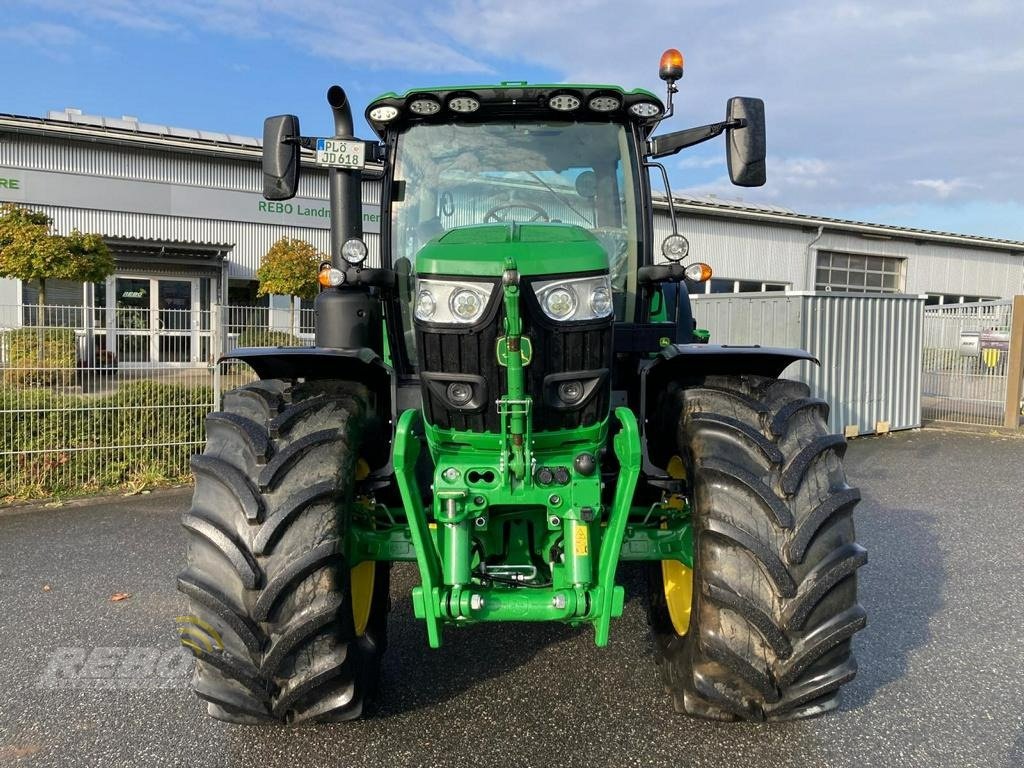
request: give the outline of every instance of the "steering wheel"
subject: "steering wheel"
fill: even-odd
[[[510,220],[505,216],[499,216],[499,212],[508,211],[514,209],[526,209],[534,212],[533,217],[529,219],[530,222],[541,221],[547,222],[550,221],[550,215],[541,206],[528,202],[515,202],[495,206],[486,212],[483,219],[483,223],[506,223]]]

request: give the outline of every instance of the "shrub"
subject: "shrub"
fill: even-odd
[[[276,331],[265,329],[249,329],[239,334],[237,344],[240,347],[302,346],[301,342],[296,336],[284,331]]]
[[[95,396],[0,386],[0,497],[37,497],[102,490],[159,479],[168,482],[183,481],[189,477],[189,456],[202,449],[205,416],[213,406],[213,392],[210,386],[188,386],[145,380],[125,384],[111,394]]]
[[[77,357],[75,331],[69,328],[22,328],[8,331],[3,334],[3,342],[7,350],[8,363],[2,378],[5,383],[21,386],[71,386],[75,379]]]

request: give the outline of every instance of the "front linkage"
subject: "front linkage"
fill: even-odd
[[[641,463],[640,433],[634,414],[624,407],[614,411],[620,427],[612,442],[619,466],[611,509],[602,507],[602,479],[596,455],[607,439],[608,421],[578,430],[576,435],[534,436],[531,429],[531,400],[524,389],[523,368],[530,364],[531,342],[521,334],[518,275],[514,262],[509,260],[502,280],[506,328],[495,349],[506,375],[506,393],[497,401],[502,427],[500,434],[450,434],[422,423],[420,411],[405,411],[399,420],[395,440],[395,475],[406,510],[422,582],[413,591],[414,615],[426,621],[430,646],[441,646],[441,624],[483,621],[563,621],[571,624],[594,623],[597,646],[607,645],[611,618],[622,615],[623,589],[614,582]],[[421,429],[428,431],[434,466],[433,503],[428,520],[414,477],[422,443]],[[501,554],[502,563],[488,566],[488,556]],[[475,551],[471,539],[480,543]]]

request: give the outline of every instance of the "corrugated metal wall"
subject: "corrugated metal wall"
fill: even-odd
[[[280,237],[302,238],[326,253],[329,249],[329,230],[211,219],[198,219],[123,212],[61,208],[50,206],[40,206],[53,218],[58,231],[66,232],[76,227],[83,231],[100,232],[109,237],[128,239],[132,238],[235,245],[228,256],[230,278],[252,279],[262,257]],[[380,266],[379,234],[366,233],[365,238],[370,254],[368,260],[369,266]]]
[[[905,295],[883,295],[871,296],[803,292],[787,294],[719,294],[694,298],[694,313],[699,327],[710,330],[712,343],[806,348],[821,361],[820,367],[806,362],[792,365],[784,375],[807,382],[814,395],[831,403],[830,427],[838,432],[855,425],[861,434],[874,433],[879,422],[887,422],[892,430],[920,427],[921,397],[921,364],[924,298]]]
[[[907,259],[905,292],[917,294],[928,292],[958,295],[1009,296],[1024,288],[1024,257],[1018,252],[934,243],[912,236],[877,239],[850,232],[826,232],[819,240],[817,227],[798,223],[764,223],[691,211],[679,212],[680,230],[690,239],[692,258],[709,262],[719,277],[789,283],[793,290],[813,290],[812,266],[818,249],[861,254],[892,256]],[[167,150],[21,133],[5,132],[0,143],[0,166],[195,186],[259,194],[262,187],[258,153],[253,152],[251,158],[218,156],[210,153]],[[51,210],[63,232],[75,226],[110,236],[212,242],[235,245],[229,257],[231,277],[249,279],[271,243],[283,236],[306,238],[324,250],[329,242],[326,230],[269,223],[223,221],[70,209],[61,211]],[[327,174],[323,170],[305,167],[298,196],[327,201]],[[660,242],[670,229],[667,212],[659,209],[655,219],[655,253],[660,255]],[[379,203],[380,181],[365,181],[363,187],[363,204]],[[367,236],[373,261],[380,250],[377,235]],[[576,220],[571,211],[552,211],[552,215],[567,221]],[[467,223],[466,211],[456,211],[452,221]]]

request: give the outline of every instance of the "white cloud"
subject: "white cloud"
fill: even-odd
[[[329,0],[300,0],[293,2],[278,0],[184,0],[172,3],[156,0],[35,0],[30,6],[60,13],[64,17],[93,27],[112,25],[142,33],[170,34],[189,39],[199,30],[245,39],[273,38],[290,47],[316,56],[379,68],[387,67],[427,72],[461,72],[492,73],[492,68],[449,42],[442,29],[424,25],[419,18],[420,6],[412,0],[391,4],[387,9],[387,19],[381,19],[382,7],[379,3],[347,3],[348,7]]]
[[[407,85],[428,82],[433,73],[476,73],[488,79],[520,78],[524,70],[546,69],[556,81],[610,82],[664,92],[657,75],[657,60],[664,47],[680,47],[688,57],[675,117],[661,128],[671,130],[721,119],[729,95],[755,95],[765,98],[770,162],[768,186],[758,190],[738,190],[722,180],[701,185],[708,190],[721,183],[721,193],[766,200],[814,212],[927,202],[939,199],[1024,201],[1024,155],[1019,151],[1020,93],[1024,92],[1024,17],[1013,0],[969,0],[941,5],[925,0],[842,0],[836,3],[802,0],[756,3],[740,0],[696,0],[668,5],[652,0],[576,0],[572,4],[540,0],[437,0],[429,4],[405,0],[189,0],[15,0],[26,8],[57,11],[66,37],[76,24],[91,36],[110,24],[148,34],[194,35],[201,31],[241,38],[268,38],[267,45],[369,68],[408,72]],[[725,173],[720,139],[671,163],[677,189],[688,179]]]
[[[948,198],[956,191],[969,188],[978,189],[980,185],[965,180],[960,178],[946,180],[944,179],[917,179],[910,182],[912,186],[928,189],[934,191],[938,197],[944,199]]]

